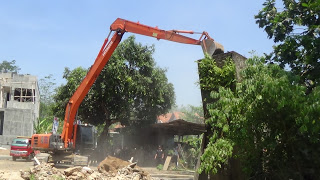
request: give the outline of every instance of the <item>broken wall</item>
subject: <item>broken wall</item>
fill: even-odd
[[[213,175],[210,175],[210,179],[219,180],[245,179],[244,174],[241,169],[241,165],[239,160],[238,159],[230,158],[228,166],[223,169],[220,169],[217,174]],[[224,63],[227,58],[231,58],[233,61],[235,65],[236,74],[236,78],[237,82],[241,82],[241,75],[240,77],[241,70],[245,69],[245,64],[246,58],[238,53],[233,51],[230,52],[214,55],[212,57],[215,62],[219,67],[223,67]],[[206,120],[210,117],[207,107],[207,105],[216,102],[217,100],[210,97],[210,95],[211,91],[204,88],[201,88],[201,92],[204,114]],[[211,126],[207,124],[206,126],[207,132],[204,134],[201,147],[201,155],[206,147],[209,141],[209,138],[212,134],[212,128]],[[200,173],[200,175],[196,173],[194,177],[195,180],[208,180],[208,175],[203,172],[201,175]],[[204,75],[199,73],[200,82]],[[200,157],[197,164],[197,167],[201,166],[200,165]],[[236,147],[235,146],[235,150],[236,152]],[[235,155],[237,153],[235,152],[234,152]],[[218,91],[218,89],[215,90]]]

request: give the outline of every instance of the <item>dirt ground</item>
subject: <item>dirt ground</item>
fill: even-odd
[[[10,154],[10,149],[0,148],[0,179],[7,180],[5,179],[16,180],[23,180],[20,175],[20,170],[27,170],[31,167],[33,166],[33,162],[28,162],[22,159],[18,159],[16,162],[12,161],[11,157],[9,156]]]
[[[0,155],[9,155],[10,154],[10,150],[3,148],[0,147]]]
[[[33,166],[33,162],[26,162],[28,161],[21,159],[16,160],[18,161],[14,161],[11,159],[6,157],[6,159],[0,159],[0,179],[3,180],[23,180],[20,175],[20,171],[24,171],[29,169],[29,168]],[[1,155],[7,155],[2,152],[1,151]]]

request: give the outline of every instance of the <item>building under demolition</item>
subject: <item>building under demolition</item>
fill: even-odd
[[[0,144],[10,144],[13,139],[18,136],[30,136],[33,134],[34,124],[36,123],[39,116],[40,98],[38,85],[36,76],[26,75],[20,75],[13,72],[7,73],[0,73]]]

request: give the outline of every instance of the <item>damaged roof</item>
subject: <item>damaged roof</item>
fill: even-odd
[[[174,135],[181,135],[179,136],[186,135],[199,135],[207,131],[206,130],[205,124],[200,124],[189,122],[186,121],[181,119],[177,119],[168,123],[162,123],[152,124],[150,129],[148,130],[150,131],[159,133],[158,132]]]

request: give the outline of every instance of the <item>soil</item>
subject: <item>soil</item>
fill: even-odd
[[[0,158],[1,156],[0,163],[0,179],[3,180],[23,180],[23,178],[21,178],[20,171],[24,171],[30,169],[28,168],[33,167],[33,162],[27,161],[23,159],[18,159],[15,161],[14,162],[10,156],[10,149],[0,147]]]
[[[23,159],[19,159],[16,161],[12,161],[11,159],[9,160],[0,160],[0,179],[3,180],[23,180],[23,178],[21,178],[20,171],[24,171],[30,169],[28,168],[33,167],[33,162],[27,162],[27,161]]]

